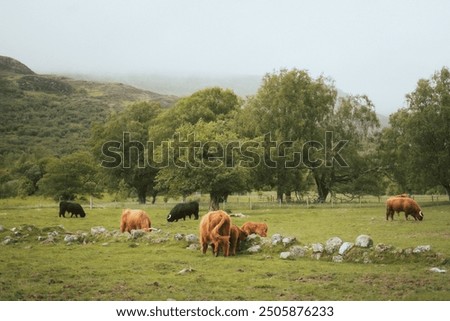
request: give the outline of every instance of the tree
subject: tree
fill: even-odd
[[[446,66],[439,70],[429,79],[420,79],[415,90],[407,95],[407,107],[399,111],[390,118],[391,129],[384,133],[386,139],[391,139],[397,143],[397,147],[402,153],[388,153],[390,157],[396,161],[392,169],[393,176],[397,178],[402,185],[407,185],[411,188],[422,192],[438,185],[442,186],[446,191],[450,200],[450,71]]]
[[[381,195],[382,185],[374,182],[382,182],[382,176],[376,150],[375,134],[379,124],[373,104],[367,96],[351,96],[341,97],[338,102],[321,125],[322,130],[326,131],[324,146],[326,155],[322,166],[310,166],[313,175],[318,189],[319,201],[324,202],[330,192],[355,195],[370,194]],[[337,146],[341,143],[342,149],[333,148],[333,145]],[[334,150],[337,149],[337,155]]]
[[[197,191],[205,192],[210,195],[210,209],[218,209],[220,201],[226,200],[230,193],[247,190],[245,185],[248,181],[247,170],[235,166],[234,149],[229,150],[225,148],[231,144],[239,144],[237,136],[234,132],[232,119],[238,111],[241,101],[231,90],[215,87],[201,90],[196,92],[190,96],[179,100],[172,109],[166,111],[159,115],[158,120],[150,130],[158,142],[168,141],[168,145],[161,145],[156,154],[161,157],[169,160],[168,166],[161,169],[157,176],[158,183],[157,188],[164,191],[171,196],[180,195],[184,198]]]
[[[256,175],[263,178],[262,185],[274,186],[277,190],[277,199],[282,200],[284,194],[289,199],[291,192],[300,188],[300,179],[304,175],[300,172],[303,168],[288,163],[295,163],[295,159],[287,158],[286,153],[292,155],[302,153],[304,144],[310,141],[317,141],[322,135],[322,129],[317,125],[323,122],[334,106],[337,93],[330,80],[323,77],[313,78],[305,71],[296,69],[290,70],[284,69],[277,73],[268,74],[263,78],[263,82],[257,93],[248,103],[239,117],[242,124],[242,133],[248,137],[259,137],[259,141],[264,145],[264,152],[263,159],[265,160],[257,170],[265,172],[267,175]]]
[[[304,179],[310,172],[316,185],[320,203],[324,201],[331,191],[349,191],[360,186],[355,184],[355,180],[362,175],[372,175],[376,171],[369,168],[370,158],[367,147],[371,146],[370,151],[374,151],[373,142],[370,146],[370,137],[379,124],[372,104],[367,96],[350,96],[337,100],[337,92],[331,80],[323,77],[313,78],[305,71],[293,69],[266,75],[258,92],[245,106],[237,121],[240,133],[248,137],[256,137],[264,145],[262,158],[270,163],[264,162],[253,172],[260,187],[266,185],[277,188],[277,198],[281,201],[284,194],[288,200],[292,191],[305,190]]]
[[[160,104],[155,102],[140,102],[129,105],[123,112],[111,115],[109,119],[103,124],[97,124],[93,127],[92,138],[91,138],[94,154],[101,162],[103,176],[109,185],[113,190],[123,182],[136,191],[139,203],[145,204],[148,195],[153,195],[153,202],[156,196],[154,186],[154,181],[159,168],[151,166],[151,160],[149,156],[152,152],[152,146],[148,143],[153,141],[149,130],[162,110]]]
[[[248,191],[249,170],[238,165],[241,159],[240,155],[232,149],[240,145],[238,138],[227,126],[224,121],[206,122],[201,120],[194,125],[186,124],[177,129],[178,134],[177,139],[170,141],[172,153],[169,157],[172,161],[169,166],[160,170],[157,177],[158,187],[166,190],[169,195],[181,194],[184,198],[197,190],[210,195],[210,210],[219,210],[219,203],[225,201],[231,193]]]
[[[98,184],[97,173],[97,167],[93,158],[89,153],[81,151],[65,156],[60,159],[56,158],[51,159],[46,166],[46,173],[38,183],[40,191],[43,195],[50,196],[57,200],[72,200],[81,195],[86,194],[93,196],[100,196],[101,188],[101,184]]]

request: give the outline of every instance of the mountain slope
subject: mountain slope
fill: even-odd
[[[96,122],[103,122],[111,112],[122,110],[128,104],[138,101],[159,101],[163,107],[171,106],[176,100],[175,96],[162,95],[118,83],[104,83],[78,80],[54,75],[39,75],[23,64],[11,58],[0,56],[0,112],[2,119],[0,126],[0,156],[9,153],[32,152],[39,150],[49,154],[62,155],[85,148],[90,134],[91,125]]]

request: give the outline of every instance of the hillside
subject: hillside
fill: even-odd
[[[106,83],[80,80],[54,75],[42,75],[36,74],[29,68],[17,60],[8,57],[0,56],[0,112],[2,119],[0,126],[0,156],[7,153],[30,152],[43,149],[47,153],[58,155],[66,154],[79,149],[86,145],[90,132],[91,125],[95,122],[102,122],[111,112],[121,110],[128,104],[138,101],[159,101],[164,108],[170,106],[177,100],[175,96],[162,95],[145,90],[139,89],[119,83]]]

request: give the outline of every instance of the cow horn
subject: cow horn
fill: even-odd
[[[422,218],[424,216],[422,212],[423,211],[419,211],[419,214]]]

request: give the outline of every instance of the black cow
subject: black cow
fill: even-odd
[[[170,222],[177,221],[182,218],[184,221],[186,216],[189,216],[190,219],[192,214],[193,214],[196,221],[199,217],[199,203],[196,201],[190,201],[192,202],[184,203],[180,203],[175,206],[170,212],[167,217],[167,221]]]
[[[59,217],[65,217],[65,215],[66,211],[71,214],[71,217],[80,215],[82,218],[86,216],[86,214],[84,210],[80,204],[72,202],[62,201],[61,201],[59,205]]]

